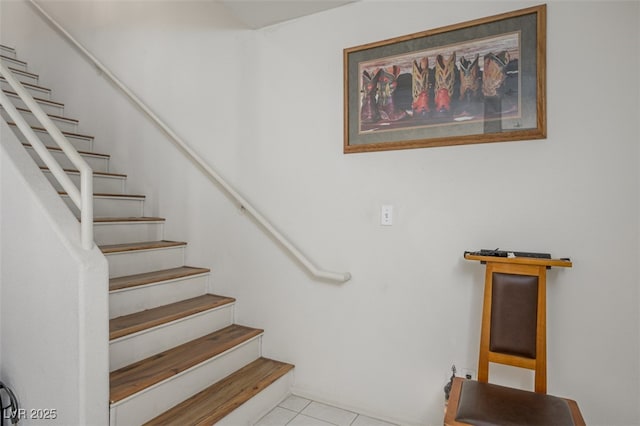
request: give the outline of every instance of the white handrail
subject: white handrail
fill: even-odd
[[[77,48],[94,63],[97,68],[105,75],[135,104],[180,147],[184,154],[211,178],[215,180],[239,204],[240,208],[248,212],[281,244],[315,277],[338,282],[347,282],[352,276],[349,272],[335,272],[319,269],[298,249],[290,242],[262,215],[228,183],[216,172],[186,143],[108,69],[55,20],[34,0],[29,0],[32,5],[60,32]]]
[[[2,90],[0,90],[0,103],[60,184],[80,211],[81,229],[81,244],[83,248],[89,250],[94,246],[93,235],[93,184],[92,179],[93,171],[62,133],[24,87],[13,75],[6,66],[0,62],[0,73],[67,156],[72,163],[80,171],[80,191],[75,185],[49,151],[36,135],[29,124],[25,120]]]

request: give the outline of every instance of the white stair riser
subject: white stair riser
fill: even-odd
[[[92,151],[93,145],[93,138],[89,138],[78,135],[74,135],[64,134],[65,138],[73,145],[76,150],[83,151]],[[46,146],[57,147],[58,145],[56,141],[45,131],[34,130],[34,132],[41,142]],[[10,126],[21,142],[26,143],[30,143],[16,126]]]
[[[89,155],[85,154],[81,154],[81,155],[93,171],[108,172],[109,166],[109,160],[108,158]],[[62,168],[69,169],[76,169],[76,166],[71,163],[64,153],[56,150],[50,150],[50,152],[54,158]],[[38,165],[46,167],[45,163],[41,160],[39,156],[32,147],[25,147],[28,152]]]
[[[207,293],[207,286],[209,277],[209,273],[199,275],[175,280],[164,281],[110,292],[109,297],[109,316],[112,318],[129,314],[199,296]]]
[[[0,58],[0,61],[7,67],[13,68],[18,70],[27,71],[27,65],[21,61],[16,59],[16,58],[7,57],[7,55],[2,55],[6,57],[4,57]]]
[[[111,222],[107,223],[98,222],[94,224],[94,241],[98,244],[111,244],[128,243],[144,241],[155,241],[163,239],[164,229],[164,222],[138,222],[116,223]]]
[[[93,209],[93,217],[114,217],[118,216],[125,217],[142,217],[143,215],[144,199],[132,198],[115,198],[98,196],[94,196]],[[78,218],[79,216],[79,210],[68,196],[63,195],[62,197],[65,202],[71,209]]]
[[[0,55],[2,55],[11,58],[17,58],[16,51],[13,49],[6,46],[4,46],[0,45]]]
[[[109,346],[110,372],[174,347],[211,333],[230,325],[233,323],[233,303],[222,307],[201,313],[133,335],[111,341]]]
[[[270,411],[288,396],[294,383],[294,371],[291,370],[246,402],[241,405],[228,415],[215,424],[218,426],[253,426],[256,422]]]
[[[51,100],[51,91],[44,88],[36,87],[29,85],[24,85],[24,88],[34,97],[35,97],[47,100]],[[0,80],[0,87],[5,90],[15,91],[7,81],[3,79],[4,80]]]
[[[95,175],[94,173],[93,180],[93,191],[96,193],[101,193],[120,194],[124,193],[126,179],[121,176],[113,176]],[[61,186],[50,171],[44,169],[43,172],[47,178],[52,184],[57,191],[63,191]],[[67,174],[77,187],[80,188],[80,177],[79,173],[69,172]]]
[[[151,419],[184,400],[208,387],[249,363],[255,360],[260,356],[261,347],[260,336],[250,341],[236,347],[189,370],[145,391],[112,405],[110,412],[110,426],[137,426]]]
[[[64,116],[64,108],[57,104],[53,104],[45,102],[37,101],[38,105],[47,113],[55,115]],[[14,105],[14,106],[22,108],[27,108],[26,104],[16,95],[6,93]],[[15,91],[11,89],[12,93]]]
[[[184,246],[175,247],[160,249],[134,251],[114,253],[109,253],[105,255],[109,264],[109,276],[110,278],[149,272],[179,267],[184,265]]]
[[[49,117],[59,130],[67,132],[77,132],[78,128],[77,123],[73,121],[66,120],[55,117]],[[37,119],[33,113],[24,111],[19,111],[27,123],[31,126],[39,127],[44,128],[44,125]],[[14,121],[4,109],[2,109],[1,112],[2,117],[8,122],[12,122]]]

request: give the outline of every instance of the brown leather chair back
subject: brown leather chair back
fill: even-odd
[[[478,381],[488,383],[490,362],[530,369],[535,371],[535,392],[546,393],[546,266],[499,263],[488,263],[486,270],[486,274],[478,373]]]

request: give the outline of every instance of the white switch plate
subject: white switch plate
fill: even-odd
[[[382,205],[381,208],[381,225],[385,226],[389,226],[393,225],[393,206],[391,205]]]

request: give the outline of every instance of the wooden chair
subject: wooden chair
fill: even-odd
[[[546,395],[546,269],[552,266],[571,267],[571,262],[564,260],[517,257],[513,258],[465,254],[465,258],[486,263],[486,270],[478,371],[478,381],[472,381],[459,378],[454,379],[445,416],[445,425],[466,425],[471,424],[494,425],[585,425],[576,401]],[[534,392],[510,388],[489,383],[489,362],[529,369],[535,371]]]

